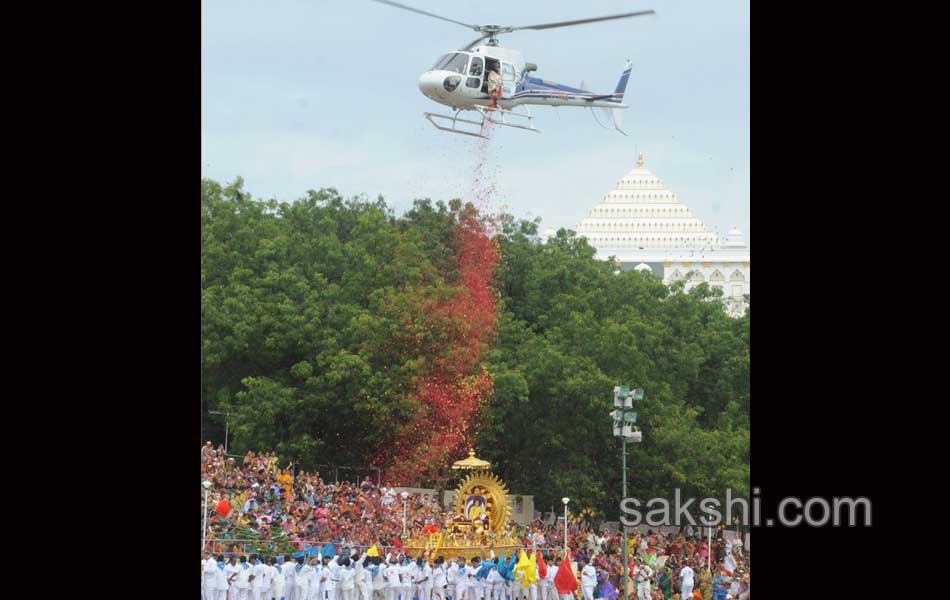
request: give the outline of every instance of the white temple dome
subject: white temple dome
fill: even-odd
[[[642,262],[635,267],[636,272],[637,271],[647,271],[652,272],[652,269],[646,264]]]
[[[579,224],[576,229],[578,236],[584,236],[597,249],[622,249],[669,248],[690,249],[716,246],[719,242],[717,236],[678,199],[675,193],[665,187],[662,181],[644,166],[643,154],[640,153],[635,167],[619,180],[615,188],[607,193]]]

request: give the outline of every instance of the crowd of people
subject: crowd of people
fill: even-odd
[[[623,591],[622,534],[595,527],[591,522],[572,521],[567,528],[568,563],[564,562],[564,524],[538,520],[516,528],[524,556],[533,557],[530,569],[507,569],[490,548],[467,564],[461,557],[411,556],[402,549],[404,499],[393,489],[378,485],[368,477],[360,483],[324,483],[319,474],[280,468],[274,453],[247,453],[240,465],[209,443],[202,448],[202,478],[210,483],[204,518],[208,525],[202,563],[202,593],[205,600],[492,600],[595,600],[698,600],[750,600],[749,557],[740,540],[719,527],[709,543],[698,528],[688,527],[667,533],[646,531],[631,534],[627,541],[628,585]],[[425,494],[409,494],[405,500],[406,528],[411,537],[428,525],[445,523],[446,512],[438,498]],[[563,594],[555,585],[556,572],[566,564],[578,575],[576,589]],[[253,553],[248,551],[247,539],[253,539]],[[228,511],[219,510],[222,500],[228,505]]]
[[[274,453],[257,454],[249,451],[240,464],[225,455],[223,448],[212,448],[210,441],[202,449],[202,478],[211,484],[206,508],[207,537],[210,550],[228,552],[243,548],[241,542],[251,539],[264,548],[279,543],[300,550],[318,543],[377,543],[386,548],[399,546],[403,529],[404,507],[407,528],[416,531],[428,524],[444,522],[445,515],[440,500],[428,494],[409,494],[404,502],[394,488],[380,487],[368,476],[359,484],[351,482],[325,483],[319,473],[279,467]],[[217,510],[223,500],[229,506],[226,515]]]

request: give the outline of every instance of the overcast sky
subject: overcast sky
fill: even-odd
[[[417,197],[471,199],[476,139],[435,130],[421,113],[450,111],[424,97],[417,88],[418,77],[441,55],[478,37],[471,29],[364,0],[202,0],[202,175],[225,183],[241,175],[253,196],[290,201],[321,187],[335,187],[345,195],[383,195],[399,214]],[[587,109],[534,107],[536,133],[501,129],[491,142],[487,170],[495,179],[495,205],[521,218],[542,217],[542,229],[575,226],[636,162],[637,150],[644,152],[646,165],[706,224],[723,236],[733,224],[740,227],[750,241],[750,53],[749,0],[595,0],[584,3],[557,0],[471,1],[399,0],[404,3],[463,22],[519,26],[653,8],[658,15],[551,30],[518,32],[501,36],[501,45],[523,51],[526,60],[538,64],[538,76],[573,86],[585,81],[589,90],[612,92],[627,58],[635,63],[625,97],[624,128],[629,137],[599,127]]]

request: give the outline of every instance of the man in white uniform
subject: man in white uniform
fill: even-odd
[[[690,566],[690,562],[688,559],[685,565],[681,570],[679,575],[681,580],[681,598],[689,598],[691,597],[694,585],[694,574],[693,570]]]
[[[458,600],[457,591],[457,583],[459,579],[459,574],[458,567],[454,559],[450,559],[445,565],[446,577],[446,590],[447,600]]]
[[[287,556],[281,570],[284,580],[283,593],[285,600],[297,600],[295,593],[295,580],[297,571],[296,570],[296,564],[289,555]]]
[[[456,569],[457,573],[456,586],[457,600],[470,600],[468,592],[469,580],[469,571],[465,564],[465,559],[461,555],[458,559]]]
[[[386,565],[381,557],[373,557],[373,567],[370,569],[372,577],[372,600],[385,600],[386,581],[385,579]]]
[[[297,559],[297,567],[295,567],[297,571],[295,578],[295,597],[299,600],[303,600],[308,597],[310,581],[313,569],[308,563],[306,556],[303,556]]]
[[[261,590],[263,586],[263,576],[264,566],[257,554],[253,554],[249,557],[250,571],[249,579],[250,583],[248,595],[248,600],[261,600]]]
[[[270,560],[271,578],[271,583],[270,594],[274,600],[280,600],[285,596],[284,591],[284,579],[278,558]]]
[[[367,555],[356,553],[351,558],[354,562],[354,578],[357,592],[356,595],[357,600],[372,600],[370,597],[371,581],[367,576]]]
[[[476,556],[471,559],[470,567],[467,569],[469,576],[468,590],[469,600],[481,600],[482,596],[483,584],[482,580],[478,579],[477,574],[481,567],[481,563],[480,558]]]
[[[248,600],[248,596],[250,588],[251,582],[250,578],[251,574],[251,565],[247,562],[247,557],[242,555],[239,560],[238,567],[238,574],[233,586],[236,591],[235,600]]]
[[[401,574],[399,566],[397,565],[396,558],[388,554],[387,557],[387,565],[384,573],[384,577],[386,584],[386,589],[385,600],[400,600]]]
[[[487,578],[488,590],[490,590],[487,600],[505,600],[504,595],[504,579],[498,571],[497,566],[493,566],[488,574]]]
[[[417,574],[418,578],[416,582],[418,596],[419,600],[431,600],[433,588],[433,570],[424,558],[420,557],[417,561]]]
[[[651,579],[654,573],[652,569],[648,564],[637,565],[635,577],[637,582],[637,596],[638,600],[651,600]]]
[[[581,586],[584,600],[593,600],[593,594],[597,580],[596,569],[590,564],[589,559],[585,558],[581,560],[582,567],[581,572]]]
[[[317,593],[316,599],[321,600],[325,600],[328,595],[327,585],[330,577],[330,573],[328,565],[329,561],[329,557],[323,557],[318,559],[318,567],[316,567]]]
[[[443,556],[438,556],[435,561],[435,565],[432,570],[433,585],[432,592],[432,600],[447,600],[447,575]]]
[[[417,600],[417,581],[419,577],[417,562],[412,560],[408,556],[402,561],[403,581],[402,596],[403,600]]]
[[[322,565],[319,556],[313,556],[308,559],[311,568],[308,576],[309,580],[308,585],[308,591],[307,600],[319,600],[321,592]]]
[[[326,579],[323,583],[323,598],[326,600],[338,600],[339,595],[340,571],[339,556],[335,556],[331,559],[324,558],[324,576]]]
[[[232,557],[225,567],[225,573],[228,585],[228,592],[227,594],[228,600],[236,600],[237,596],[236,580],[239,570],[236,557]]]
[[[558,593],[554,583],[554,579],[558,571],[559,565],[554,556],[552,555],[549,563],[547,567],[547,576],[545,579],[546,583],[547,581],[549,597],[547,600],[558,600]]]
[[[216,574],[214,590],[214,596],[215,600],[226,600],[228,589],[229,588],[227,578],[227,565],[225,564],[223,555],[218,555],[216,563]]]
[[[215,584],[218,570],[217,563],[213,556],[208,551],[202,564],[202,587],[205,600],[215,600]]]
[[[255,581],[258,585],[256,596],[253,600],[270,600],[271,573],[268,557],[258,557],[258,563],[259,569],[257,577]]]
[[[340,600],[354,600],[355,588],[355,569],[349,557],[344,557],[338,570],[340,580],[339,585],[340,590],[339,595]]]

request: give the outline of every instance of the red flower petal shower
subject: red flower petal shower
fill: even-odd
[[[480,408],[493,391],[493,379],[481,363],[494,338],[497,313],[496,298],[492,282],[498,258],[497,245],[477,218],[475,209],[470,203],[459,213],[456,225],[455,264],[458,276],[457,286],[447,298],[426,301],[416,308],[416,313],[410,320],[422,319],[438,324],[445,337],[440,348],[431,350],[425,355],[426,367],[411,393],[415,405],[413,414],[392,447],[381,449],[376,461],[385,467],[388,482],[402,484],[438,478],[438,472],[468,450],[477,431]]]

